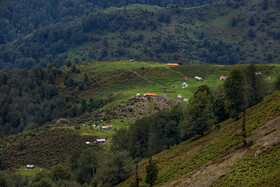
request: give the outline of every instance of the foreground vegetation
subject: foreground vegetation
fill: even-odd
[[[215,128],[209,131],[207,135],[198,139],[195,137],[171,148],[153,157],[153,158],[158,164],[159,172],[156,184],[160,186],[170,183],[170,186],[172,186],[171,182],[182,177],[186,179],[194,174],[193,171],[198,171],[210,165],[213,165],[212,172],[216,172],[215,164],[221,163],[225,160],[229,159],[232,155],[239,154],[239,150],[246,151],[246,156],[236,160],[236,162],[231,166],[229,175],[222,177],[225,172],[221,172],[220,179],[218,178],[214,185],[245,185],[249,184],[276,185],[279,181],[275,180],[275,176],[280,176],[279,163],[279,157],[278,153],[279,144],[275,145],[270,145],[268,149],[263,152],[259,158],[254,156],[256,150],[261,149],[262,145],[254,146],[254,148],[242,148],[241,128],[242,118],[236,122],[230,119],[220,124],[220,129]],[[276,117],[278,117],[280,113],[279,106],[279,92],[278,92],[267,98],[261,103],[248,110],[247,111],[247,129],[248,137],[255,135],[255,130]],[[149,160],[145,160],[139,163],[139,178],[145,178],[145,168]],[[133,174],[128,180],[117,186],[126,186],[135,181],[135,176]],[[210,176],[201,176],[200,181],[204,177],[212,177]],[[251,142],[251,146],[257,142]],[[273,144],[273,140],[268,144]],[[143,184],[144,180],[140,183]]]

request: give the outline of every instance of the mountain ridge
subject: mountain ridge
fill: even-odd
[[[41,27],[27,37],[20,36],[13,42],[1,45],[0,52],[1,52],[0,69],[21,68],[30,68],[35,65],[45,66],[52,61],[60,65],[66,64],[70,60],[75,63],[99,61],[125,60],[132,58],[137,60],[166,62],[175,61],[185,64],[216,64],[259,63],[279,63],[279,56],[274,53],[278,51],[279,35],[277,22],[279,18],[277,1],[269,1],[267,9],[262,8],[262,0],[256,1],[242,1],[238,2],[232,1],[212,3],[212,4],[194,8],[170,7],[160,7],[148,5],[141,5],[129,4],[124,12],[123,8],[113,8],[97,11],[93,9],[86,15],[82,17],[66,18],[64,22]]]

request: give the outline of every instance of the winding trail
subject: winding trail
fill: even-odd
[[[162,85],[156,82],[152,81],[145,77],[141,75],[137,72],[130,70],[128,71],[134,74],[138,77],[147,81],[150,83],[155,84],[157,84],[164,87],[164,85]]]

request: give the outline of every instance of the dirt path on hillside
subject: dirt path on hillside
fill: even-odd
[[[154,84],[159,84],[157,83],[156,83],[150,80],[145,77],[141,76],[138,72],[135,72],[131,70],[129,70],[130,72],[134,74],[138,77],[147,81]]]
[[[152,81],[145,77],[141,75],[137,72],[130,70],[129,71],[134,74],[138,77],[147,81],[153,84],[157,84],[164,87],[164,86],[156,82]]]
[[[199,187],[209,186],[217,180],[227,174],[231,167],[236,161],[240,159],[247,153],[250,148],[246,149],[236,149],[235,153],[227,154],[223,160],[215,163],[209,163],[186,174],[179,179],[175,180],[168,184],[161,185],[159,186],[171,187],[175,187],[173,186],[180,187],[192,186]],[[268,143],[269,146],[273,144],[273,142],[276,138],[280,138],[280,115],[278,117],[272,120],[253,131],[252,135],[247,139],[254,144],[251,148],[257,146],[261,146],[265,144],[263,143]]]
[[[182,73],[171,68],[169,68],[169,70],[174,72],[184,77],[185,77],[187,76]]]

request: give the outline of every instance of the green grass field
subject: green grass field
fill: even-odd
[[[37,166],[36,165],[34,169],[26,169],[26,167],[24,166],[18,169],[18,173],[19,173],[24,176],[33,176],[37,174],[39,172],[45,169],[42,168]]]
[[[169,67],[165,64],[152,62],[133,62],[123,61],[121,62],[112,62],[92,63],[82,64],[77,66],[82,72],[78,74],[71,74],[75,81],[79,82],[83,82],[83,75],[86,73],[91,81],[90,85],[83,91],[78,91],[79,97],[86,98],[105,98],[110,96],[113,100],[105,108],[111,107],[120,103],[121,102],[125,102],[129,99],[136,93],[142,94],[151,92],[160,95],[165,94],[171,99],[176,100],[177,95],[181,94],[186,98],[190,98],[196,90],[198,86],[205,84],[209,86],[210,88],[215,89],[224,82],[219,79],[222,76],[228,76],[230,70],[236,67],[245,69],[246,65],[223,66],[223,65],[218,66],[204,65],[184,65],[177,67]],[[280,71],[280,65],[258,65],[263,74],[265,81],[270,75],[271,79],[269,82],[273,82]],[[195,80],[193,76],[199,76],[205,80],[201,82]],[[182,88],[181,85],[184,81],[190,85],[186,88]],[[63,84],[59,85],[66,93],[71,90],[67,90]],[[65,72],[70,71],[70,68],[64,67]]]
[[[76,66],[82,73],[72,73],[70,74],[76,82],[83,82],[83,78],[85,73],[87,74],[90,80],[90,84],[82,92],[75,88],[78,98],[82,98],[86,99],[93,98],[97,99],[99,98],[106,99],[110,98],[110,102],[109,102],[99,110],[100,112],[108,110],[122,103],[129,103],[131,98],[135,93],[139,93],[142,95],[145,93],[155,93],[159,95],[165,94],[169,99],[176,101],[177,95],[182,94],[184,98],[190,99],[200,85],[207,84],[213,91],[225,81],[219,80],[220,76],[228,76],[230,71],[234,68],[239,68],[244,69],[249,65],[234,65],[230,66],[220,65],[183,65],[175,67],[169,67],[165,64],[153,62],[137,62],[119,61],[117,62],[112,62],[90,63],[82,64]],[[104,131],[89,127],[93,124],[97,123],[102,126],[107,124],[101,124],[92,117],[87,117],[85,121],[86,127],[81,127],[79,132],[84,135],[93,135],[102,138],[111,138],[115,132],[111,130]],[[270,64],[266,65],[257,65],[268,85],[268,89],[271,90],[273,81],[275,80],[280,71],[280,65],[276,65]],[[127,112],[127,116],[125,120],[118,117],[113,118],[110,123],[115,129],[126,128],[137,120]],[[65,95],[73,93],[72,89],[67,89],[61,82],[60,86]],[[204,80],[200,82],[194,79],[194,76],[201,76]],[[181,86],[183,82],[189,83],[187,88],[182,88]],[[64,72],[69,72],[70,68],[66,66],[62,68]],[[74,126],[69,127],[63,127],[74,130]],[[182,104],[187,104],[187,103],[181,100]],[[267,79],[271,76],[271,80]]]

